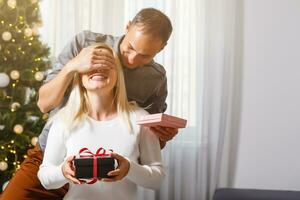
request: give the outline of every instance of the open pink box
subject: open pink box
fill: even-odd
[[[144,126],[150,127],[157,126],[169,127],[176,128],[185,128],[187,123],[187,120],[173,116],[162,113],[157,113],[159,114],[154,114],[146,115],[141,117],[137,120],[137,124]]]

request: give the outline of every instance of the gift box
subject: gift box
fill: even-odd
[[[141,116],[137,121],[137,124],[144,126],[151,127],[155,126],[159,126],[175,128],[185,128],[187,123],[187,120],[177,117],[169,115],[163,113],[159,113],[157,114],[153,114]]]
[[[94,167],[94,158],[77,158],[74,160],[75,170],[75,175],[77,179],[91,179],[95,176],[93,175]],[[96,163],[97,170],[96,168],[97,174],[97,178],[108,178],[107,173],[115,169],[114,164],[114,158],[108,157],[97,157],[96,159],[97,165]]]
[[[86,148],[82,148],[79,153],[79,157],[74,159],[75,173],[75,177],[78,179],[93,179],[92,184],[100,178],[108,178],[107,174],[111,171],[115,170],[115,159],[110,156],[110,154],[107,154],[105,150],[102,148],[98,149],[98,151],[94,154]]]

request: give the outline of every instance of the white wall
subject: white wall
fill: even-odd
[[[244,39],[243,50],[243,70],[241,108],[241,121],[235,174],[232,186],[242,188],[279,189],[296,190],[300,190],[300,0],[244,0],[244,22],[243,35]]]

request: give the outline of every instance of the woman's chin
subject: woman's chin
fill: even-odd
[[[93,84],[95,85],[88,87],[90,88],[85,88],[88,90],[86,91],[101,93],[106,93],[112,91],[112,89],[109,85],[105,84]]]

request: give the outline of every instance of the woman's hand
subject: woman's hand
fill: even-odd
[[[71,156],[67,158],[67,159],[62,166],[62,172],[63,174],[67,179],[75,184],[81,184],[81,181],[75,178],[75,170],[73,165],[73,161],[75,158],[75,156]]]
[[[109,182],[113,182],[118,181],[124,178],[128,173],[130,166],[130,164],[128,160],[122,156],[116,153],[112,153],[111,156],[112,157],[116,159],[118,163],[118,167],[114,170],[109,172],[108,175],[108,176],[112,178],[105,178],[101,179],[102,181]]]

